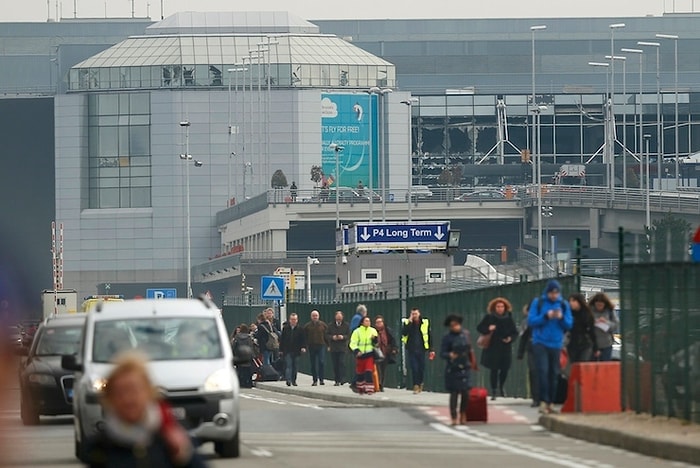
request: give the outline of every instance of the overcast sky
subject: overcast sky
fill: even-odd
[[[350,1],[316,0],[265,0],[263,6],[254,1],[214,0],[164,0],[166,17],[178,11],[221,11],[243,9],[259,9],[290,12],[307,19],[364,18],[464,18],[543,17],[629,16],[659,15],[666,11],[671,12],[674,4],[677,12],[689,12],[695,0],[462,0],[354,0]],[[45,21],[47,17],[47,0],[0,0],[0,21]],[[78,17],[105,17],[105,3],[109,17],[131,16],[131,0],[76,0]],[[150,2],[150,16],[157,19],[160,15],[160,0],[134,0],[136,16],[145,17]],[[55,17],[55,2],[62,4],[62,17],[72,17],[75,0],[49,0],[52,18]],[[700,1],[695,8],[700,11]]]

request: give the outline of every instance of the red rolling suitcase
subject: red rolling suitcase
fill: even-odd
[[[467,421],[470,422],[478,421],[483,422],[487,422],[488,418],[487,403],[487,397],[488,393],[486,389],[481,387],[472,387],[469,392],[469,402],[467,410]]]

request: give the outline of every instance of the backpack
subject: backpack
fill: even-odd
[[[234,356],[242,360],[252,360],[254,352],[254,343],[252,337],[249,335],[244,338],[236,337],[233,342],[233,349],[232,349]]]
[[[275,351],[279,350],[280,346],[279,339],[278,335],[274,332],[273,328],[270,324],[269,329],[261,324],[265,329],[268,333],[268,338],[265,344],[265,348],[270,351]]]

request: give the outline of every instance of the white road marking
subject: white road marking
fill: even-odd
[[[272,398],[268,398],[255,395],[245,394],[241,393],[240,396],[242,398],[274,404],[281,405],[288,405],[306,408],[317,410],[323,410],[323,408],[315,404],[309,404],[290,401],[279,400]]]
[[[540,432],[545,431],[545,428],[543,426],[539,425],[535,424],[537,425],[532,425],[530,426],[531,430],[535,431],[536,432]]]
[[[251,450],[251,452],[254,456],[261,457],[266,457],[268,458],[273,456],[272,452],[266,449],[260,448],[256,449]]]
[[[601,467],[600,463],[597,461],[583,459],[516,442],[511,440],[499,437],[479,431],[471,430],[467,432],[454,429],[438,423],[432,423],[430,426],[437,431],[452,435],[459,438],[509,452],[518,455],[562,466],[573,468],[578,468],[582,466],[592,466]]]

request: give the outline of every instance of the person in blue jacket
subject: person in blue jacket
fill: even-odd
[[[539,383],[539,389],[540,413],[553,413],[552,402],[556,394],[558,378],[560,371],[560,354],[564,344],[565,333],[573,327],[573,319],[569,305],[562,297],[560,284],[555,280],[549,280],[542,296],[532,302],[528,316],[528,324],[532,329],[532,345]]]

